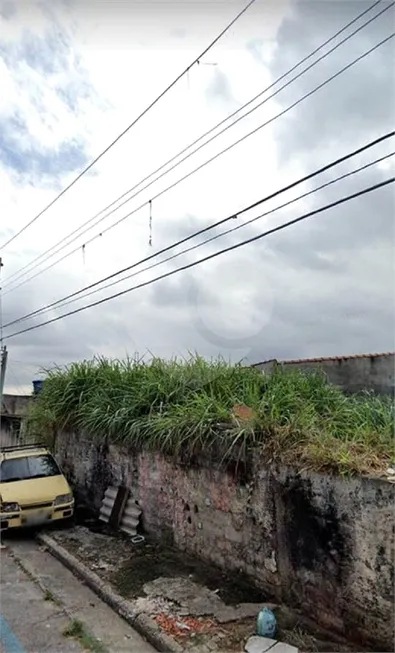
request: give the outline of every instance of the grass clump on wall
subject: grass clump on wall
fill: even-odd
[[[28,419],[28,433],[38,439],[42,430],[54,427],[61,431],[76,430],[97,439],[108,439],[116,443],[163,452],[168,455],[210,453],[210,449],[222,452],[225,458],[254,449],[260,451],[266,460],[299,464],[304,467],[339,472],[379,473],[386,468],[393,458],[393,436],[394,408],[390,398],[365,394],[348,396],[327,381],[324,375],[276,370],[272,375],[265,375],[257,369],[229,364],[221,360],[209,362],[199,356],[187,360],[170,360],[153,359],[150,363],[139,360],[114,361],[102,359],[71,364],[68,368],[49,371],[42,392],[34,403]]]

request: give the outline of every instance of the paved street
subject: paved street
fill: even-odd
[[[84,649],[77,639],[65,637],[64,631],[76,619],[84,625],[84,634],[88,633],[97,649],[101,649],[107,653],[153,653],[154,649],[94,594],[48,553],[42,550],[35,541],[24,539],[18,540],[12,539],[5,542],[6,548],[1,551],[0,588],[0,653],[81,653]],[[18,558],[24,566],[24,570],[18,562]]]

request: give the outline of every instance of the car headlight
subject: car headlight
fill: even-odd
[[[20,508],[19,504],[15,502],[4,502],[6,503],[2,503],[0,508],[1,512],[19,512]]]
[[[65,495],[61,495],[57,496],[54,502],[54,504],[55,506],[60,505],[71,503],[73,500],[73,495],[71,494],[63,494]]]

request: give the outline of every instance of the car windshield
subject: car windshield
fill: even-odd
[[[56,476],[61,474],[59,467],[53,457],[48,453],[43,455],[31,456],[3,460],[0,466],[0,483],[47,477]]]

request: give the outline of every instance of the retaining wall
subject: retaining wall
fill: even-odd
[[[56,448],[58,458],[81,499],[98,510],[106,487],[110,484],[130,486],[143,511],[143,527],[152,535],[169,539],[179,548],[226,568],[244,572],[269,595],[293,608],[297,608],[329,630],[382,651],[393,651],[394,629],[394,486],[383,480],[358,477],[349,480],[315,473],[298,473],[295,469],[270,467],[256,460],[243,469],[222,471],[208,461],[190,466],[179,464],[160,455],[144,452],[130,452],[111,445],[101,447],[73,434],[58,434]]]

